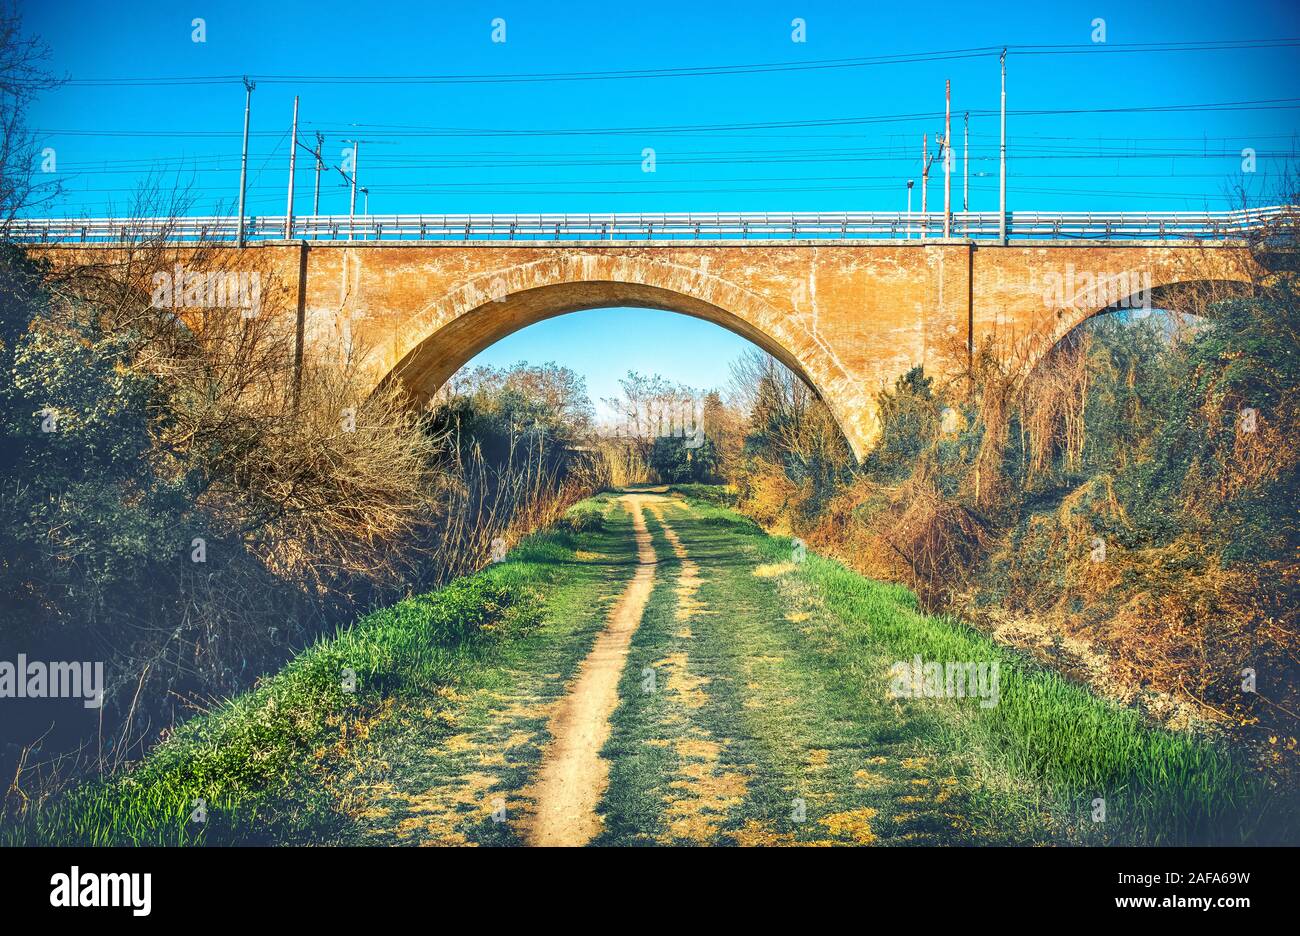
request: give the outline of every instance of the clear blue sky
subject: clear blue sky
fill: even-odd
[[[1300,8],[1294,2],[1020,3],[534,3],[171,3],[24,2],[26,24],[53,46],[53,68],[73,79],[234,76],[231,83],[123,87],[71,84],[40,99],[30,119],[55,154],[69,193],[51,214],[101,214],[128,207],[143,178],[191,185],[197,213],[229,210],[237,194],[243,91],[237,76],[509,75],[833,60],[1009,45],[1090,45],[1097,16],[1105,19],[1106,45],[1300,37]],[[958,146],[961,112],[971,110],[971,209],[996,209],[998,72],[995,52],[974,57],[891,65],[656,79],[398,84],[261,80],[253,96],[249,211],[283,213],[292,97],[301,95],[301,138],[324,132],[326,158],[337,165],[346,138],[363,139],[358,174],[378,212],[902,209],[907,177],[919,177],[920,135],[940,130],[944,79],[951,78]],[[1227,206],[1222,196],[1240,174],[1241,149],[1255,148],[1261,172],[1245,179],[1263,196],[1262,173],[1280,168],[1296,146],[1298,113],[1300,50],[1292,47],[1243,51],[1009,56],[1010,208],[1192,209]],[[607,313],[577,314],[537,325],[486,351],[480,362],[555,359],[587,374],[594,399],[613,392],[612,376],[635,366],[703,387],[725,381],[727,361],[744,342],[711,326],[667,314],[624,311],[647,328],[635,354],[611,351],[629,321]],[[1097,110],[1267,100],[1280,102],[1233,111],[1102,113]],[[347,213],[347,192],[337,174],[322,180],[322,213]],[[919,117],[790,129],[733,125],[898,116]],[[296,211],[310,212],[312,177],[301,158]],[[642,150],[656,150],[657,172],[642,172]],[[492,42],[493,18],[506,20],[506,42]],[[195,16],[206,20],[206,42],[191,41]],[[792,42],[793,18],[806,21],[806,42]],[[1034,110],[1081,110],[1085,113],[1029,115]]]

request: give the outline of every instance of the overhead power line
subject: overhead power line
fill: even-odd
[[[634,80],[726,76],[774,72],[807,71],[871,67],[963,59],[1000,54],[1004,48],[1015,55],[1075,55],[1187,53],[1251,50],[1300,46],[1300,37],[1281,38],[1138,43],[994,46],[854,58],[737,64],[733,65],[562,72],[500,74],[359,75],[248,75],[255,81],[271,84],[472,84]],[[64,84],[79,87],[103,87],[235,84],[242,81],[242,75],[163,77],[107,77],[72,79]]]
[[[375,135],[387,137],[508,137],[631,135],[702,133],[748,129],[797,129],[838,126],[853,126],[892,122],[929,121],[942,117],[942,111],[904,114],[726,124],[559,128],[514,130],[478,128],[443,128],[413,125],[354,124],[343,130],[336,128],[331,132],[354,132],[358,129],[387,131]],[[1300,108],[1300,97],[1202,103],[1079,108],[1008,110],[1008,117],[1042,117],[1089,114],[1224,112],[1271,110]],[[34,131],[43,135],[206,138],[220,138],[238,135],[237,131],[113,130],[90,130],[44,128]],[[998,110],[970,110],[972,116],[995,116]],[[259,136],[281,136],[280,131],[263,131],[252,134]],[[304,121],[305,125],[316,126],[324,131],[327,127]]]

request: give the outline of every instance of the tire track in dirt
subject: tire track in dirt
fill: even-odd
[[[595,810],[609,783],[609,763],[599,755],[611,732],[610,718],[618,703],[618,687],[634,633],[639,625],[654,584],[656,556],[642,510],[646,501],[659,499],[652,495],[626,494],[620,500],[632,516],[639,566],[614,608],[605,629],[600,633],[582,664],[569,692],[557,706],[548,728],[553,740],[546,746],[537,780],[530,794],[536,803],[525,838],[530,846],[582,846],[601,833],[602,820]]]
[[[689,515],[689,509],[682,501],[656,501],[647,505],[660,525],[663,533],[680,562],[680,572],[677,592],[678,600],[677,619],[683,623],[683,629],[677,636],[689,639],[691,635],[689,620],[705,607],[695,597],[702,582],[699,565],[691,560],[681,539],[668,523],[665,516],[666,509],[671,506],[686,511]]]
[[[724,762],[723,756],[733,744],[730,738],[719,736],[698,722],[701,711],[712,702],[709,689],[712,678],[693,672],[690,647],[694,640],[691,622],[697,615],[718,613],[696,597],[703,583],[700,566],[690,558],[686,544],[666,519],[666,508],[672,506],[684,512],[683,521],[690,521],[692,512],[687,504],[679,500],[650,504],[662,532],[679,561],[676,619],[683,627],[675,635],[684,647],[654,665],[668,670],[667,690],[679,706],[678,717],[687,724],[684,733],[673,742],[679,761],[677,777],[668,783],[670,793],[664,805],[666,832],[660,839],[661,844],[712,844],[721,825],[748,794],[753,765],[738,767],[734,762]]]

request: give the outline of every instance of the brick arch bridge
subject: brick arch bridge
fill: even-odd
[[[1003,246],[888,244],[573,245],[553,246],[315,246],[307,249],[305,334],[326,336],[346,318],[352,341],[359,341],[376,380],[399,379],[416,394],[430,395],[475,354],[511,333],[546,318],[586,309],[625,306],[657,308],[704,318],[741,335],[797,372],[826,402],[859,458],[877,438],[876,394],[916,363],[942,373],[988,336],[1027,369],[1059,339],[1092,315],[1125,301],[1139,301],[1147,289],[1154,303],[1175,304],[1171,285],[1204,280],[1246,280],[1249,260],[1241,247],[1155,244],[1065,244],[1051,243]],[[720,379],[729,362],[718,361]]]
[[[243,248],[223,247],[286,283],[300,350],[307,355],[343,344],[355,350],[372,385],[399,379],[418,396],[428,396],[476,353],[518,329],[556,315],[600,307],[636,306],[659,308],[710,320],[747,338],[794,370],[826,401],[858,458],[867,453],[877,436],[876,393],[917,363],[933,373],[949,371],[989,338],[1011,362],[1027,370],[1052,344],[1089,317],[1145,289],[1162,308],[1161,290],[1174,284],[1208,280],[1247,281],[1249,252],[1237,241],[1032,241],[989,244],[974,241],[828,240],[767,241],[373,241],[251,242]],[[114,249],[106,245],[54,244],[32,248],[40,254]]]

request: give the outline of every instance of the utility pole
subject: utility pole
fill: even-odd
[[[319,215],[320,176],[324,165],[321,157],[323,144],[323,134],[319,131],[315,132],[317,144],[315,152],[316,161],[315,164],[315,186],[313,202],[313,218]]]
[[[293,236],[293,222],[296,152],[298,144],[297,137],[299,97],[295,95],[294,102],[290,149],[289,175],[285,231],[285,240],[291,240]]]
[[[922,194],[920,236],[923,240],[927,237],[928,227],[928,177],[934,158],[928,151],[928,134],[923,134],[922,165]]]
[[[353,140],[348,142],[352,143],[353,147],[353,163],[350,181],[351,185],[349,216],[349,240],[353,240],[353,227],[355,211],[355,203],[357,191],[357,183],[356,185],[359,156],[359,141]]]
[[[910,240],[912,236],[912,193],[914,180],[910,179],[907,182],[907,216],[906,237]]]
[[[951,212],[950,208],[952,156],[951,139],[950,80],[945,80],[945,123],[943,141],[941,149],[941,157],[943,161],[944,181],[944,209],[943,238],[948,239],[951,233]]]
[[[315,150],[308,146],[297,139],[296,129],[297,125],[297,96],[295,99],[294,142],[293,148],[295,153],[299,146],[313,156],[315,160],[315,187],[313,201],[312,219],[319,215],[320,172],[324,166],[321,157],[323,137],[319,131],[316,132],[317,142]],[[294,167],[294,160],[291,156],[290,167],[290,205],[287,215],[286,238],[292,238],[293,202],[295,172]],[[313,227],[304,229],[304,236],[310,230],[314,237],[316,233]]]
[[[1006,192],[1006,51],[1004,47],[1000,56],[1001,76],[1000,137],[1000,175],[999,190],[1000,194],[999,205],[999,236],[1001,243],[1005,245],[1007,239]]]
[[[238,216],[237,247],[242,248],[245,242],[245,227],[244,223],[245,213],[246,178],[251,98],[251,94],[255,87],[255,82],[251,82],[247,76],[243,76],[243,82],[246,92],[246,101],[244,117],[239,199],[238,206]]]
[[[967,112],[963,115],[964,126],[963,149],[963,212],[969,212],[968,202],[969,186],[969,113]]]
[[[921,240],[926,238],[928,223],[927,212],[928,208],[927,197],[929,163],[928,154],[928,137],[923,132],[922,169],[922,195],[921,210],[922,218],[920,234]]]

